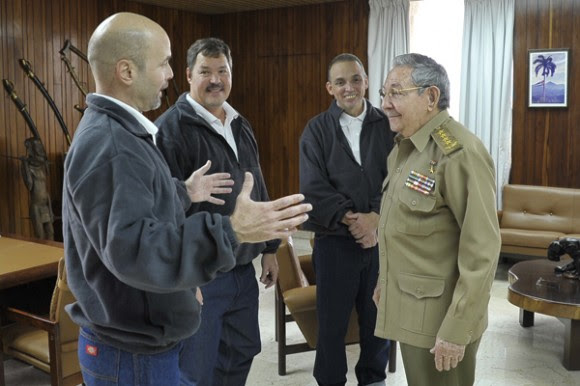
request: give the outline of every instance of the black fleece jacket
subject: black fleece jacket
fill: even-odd
[[[361,166],[357,162],[338,121],[343,111],[334,100],[328,110],[311,119],[307,124],[300,139],[300,191],[313,206],[308,220],[302,227],[320,234],[328,234],[352,237],[346,225],[340,223],[347,211],[362,213],[374,212],[379,213],[382,183],[387,174],[386,158],[393,146],[393,136],[386,116],[382,111],[374,107],[367,100],[367,113],[363,122],[360,140]]]
[[[254,177],[254,186],[251,196],[254,201],[268,201],[269,198],[259,163],[258,148],[250,123],[241,115],[232,121],[232,132],[236,142],[238,153],[238,159],[223,136],[218,133],[201,117],[197,114],[184,93],[179,97],[178,101],[158,118],[155,122],[159,129],[156,139],[158,147],[163,154],[170,168],[172,175],[181,180],[185,180],[196,170],[203,166],[208,160],[212,160],[212,165],[208,173],[226,172],[231,174],[234,184],[232,193],[220,196],[225,201],[225,205],[217,205],[206,202],[192,204],[187,213],[189,215],[202,211],[217,213],[228,216],[232,214],[235,207],[237,197],[242,187],[245,172],[251,172]],[[275,253],[281,240],[272,240],[266,243],[241,244],[236,253],[237,264],[242,265],[250,262],[261,253]]]

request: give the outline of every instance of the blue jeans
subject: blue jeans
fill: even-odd
[[[260,352],[261,346],[258,318],[258,286],[253,263],[236,267],[227,273],[219,273],[214,280],[201,287],[204,303],[201,314],[201,325],[192,337],[185,340],[180,356],[181,385],[210,386],[216,385],[225,386],[241,386],[245,384],[254,356]]]
[[[317,293],[317,314],[319,326],[314,372],[314,376],[319,385],[344,385],[346,381],[347,365],[344,341],[353,307],[357,309],[360,338],[360,357],[354,369],[360,386],[383,382],[386,377],[385,369],[388,362],[390,342],[374,336],[377,310],[372,298],[378,277],[378,247],[363,249],[352,237],[330,236],[316,236],[313,252],[313,260],[316,277]]]
[[[179,384],[179,372],[178,361],[181,342],[167,351],[156,354],[137,354],[125,351],[102,342],[88,328],[81,328],[78,343],[78,354],[84,382],[88,386],[110,386],[114,385],[125,386],[175,386]]]

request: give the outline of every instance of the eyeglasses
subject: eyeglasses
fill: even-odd
[[[380,98],[383,99],[387,96],[391,99],[397,99],[400,97],[405,96],[408,92],[412,91],[427,88],[431,86],[419,86],[417,87],[408,88],[402,89],[392,88],[387,91],[386,93],[382,87],[379,91]]]

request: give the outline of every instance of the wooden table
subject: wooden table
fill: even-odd
[[[20,285],[30,283],[50,277],[56,277],[58,270],[58,262],[63,255],[64,257],[64,251],[62,243],[47,241],[33,240],[11,235],[8,237],[3,234],[0,238],[0,308],[2,305],[2,291]],[[5,382],[4,376],[3,353],[0,340],[0,386],[4,386]]]
[[[28,239],[12,237],[0,236],[0,289],[3,289],[57,275],[58,261],[64,254],[62,243],[46,241],[33,241]]]
[[[553,270],[557,266],[562,266],[571,261],[570,259],[557,262],[546,260],[534,260],[519,262],[512,266],[508,272],[510,285],[508,289],[508,301],[520,308],[520,324],[524,327],[533,326],[535,312],[560,318],[564,322],[565,328],[563,364],[567,370],[580,370],[580,280],[566,278]]]

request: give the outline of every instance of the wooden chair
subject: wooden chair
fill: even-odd
[[[314,350],[316,346],[318,325],[316,313],[316,288],[310,255],[297,256],[294,249],[293,241],[290,236],[287,240],[283,240],[277,252],[277,258],[279,266],[279,274],[276,289],[276,309],[275,313],[276,325],[276,336],[278,343],[278,375],[286,375],[286,355]],[[306,341],[305,343],[287,344],[286,339],[286,326],[287,322],[296,322]],[[359,343],[359,332],[356,312],[354,308],[349,322],[349,326],[345,340],[345,344]],[[388,367],[390,372],[396,372],[396,342],[392,341]],[[286,307],[290,313],[286,314]]]
[[[64,258],[60,259],[58,267],[58,275],[51,302],[49,316],[48,318],[33,314],[14,308],[6,308],[2,313],[2,323],[8,323],[13,322],[2,331],[0,344],[6,354],[30,364],[50,374],[52,386],[65,386],[83,384],[82,376],[78,359],[77,349],[79,328],[72,321],[64,309],[65,305],[72,303],[75,299],[67,285]]]

